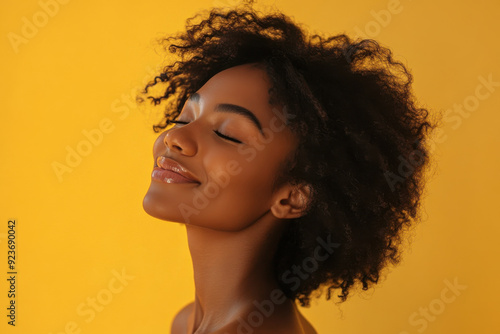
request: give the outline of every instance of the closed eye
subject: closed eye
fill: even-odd
[[[188,122],[181,121],[175,120],[171,120],[170,123],[177,124],[188,124]]]
[[[215,133],[220,137],[233,142],[238,143],[242,143],[242,142],[234,138],[228,136],[221,133],[217,130],[214,130]]]
[[[227,136],[218,130],[214,130],[214,132],[215,134],[223,139],[228,140],[234,143],[240,144],[243,143],[242,141],[232,137],[228,136]],[[190,123],[188,122],[176,120],[172,120],[174,121],[170,121],[170,123],[174,124],[178,124],[185,125]]]

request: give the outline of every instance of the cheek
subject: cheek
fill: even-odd
[[[245,197],[258,196],[266,196],[271,188],[271,184],[274,179],[275,163],[272,158],[261,152],[257,152],[252,160],[248,161],[245,156],[236,151],[234,152],[221,152],[207,156],[204,160],[205,171],[209,171],[207,184],[215,188],[215,184],[219,189],[220,196],[233,193],[242,193]]]
[[[270,208],[272,194],[272,182],[274,179],[274,168],[270,165],[269,161],[261,160],[257,158],[250,162],[235,157],[235,159],[220,161],[216,169],[214,165],[206,168],[210,169],[208,182],[199,187],[205,203],[202,213],[203,218],[208,220],[217,217],[213,222],[223,229],[241,229],[254,221]]]

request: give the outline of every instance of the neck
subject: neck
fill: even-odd
[[[237,315],[243,313],[251,308],[254,301],[268,299],[272,290],[279,287],[273,275],[272,262],[281,233],[284,226],[283,221],[278,220],[269,212],[252,225],[240,231],[235,232],[221,231],[190,225],[186,225],[189,247],[192,259],[194,276],[195,292],[194,312],[190,321],[191,329],[188,333],[213,331],[234,320]]]

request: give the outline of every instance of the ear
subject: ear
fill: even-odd
[[[302,216],[306,213],[312,194],[312,187],[308,184],[303,184],[295,185],[287,184],[277,191],[274,201],[270,209],[273,214],[276,218],[287,219],[297,218]]]

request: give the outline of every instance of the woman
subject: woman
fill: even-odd
[[[296,301],[305,306],[324,291],[328,300],[335,291],[341,303],[358,284],[365,290],[377,282],[384,268],[399,261],[402,230],[418,220],[419,204],[429,154],[425,141],[432,127],[427,110],[417,107],[411,92],[412,76],[401,63],[394,60],[390,50],[371,40],[354,41],[343,34],[331,37],[309,36],[281,12],[263,16],[247,5],[227,12],[217,9],[189,20],[184,33],[163,39],[166,50],[177,56],[146,86],[144,93],[155,105],[164,105],[163,120],[153,128],[157,132],[165,128],[154,144],[154,167],[151,184],[143,203],[145,212],[160,219],[185,224],[194,269],[195,299],[176,314],[171,333],[316,333],[313,327],[298,311]]]

